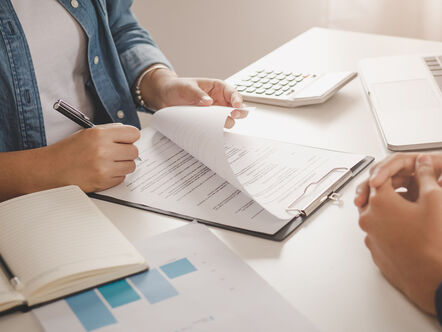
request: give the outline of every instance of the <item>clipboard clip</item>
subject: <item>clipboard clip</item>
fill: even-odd
[[[342,194],[336,192],[332,192],[328,197],[328,199],[332,200],[335,204],[340,206],[343,205]]]
[[[294,206],[299,200],[305,196],[310,187],[317,185],[321,183],[332,174],[336,172],[348,172],[351,176],[351,169],[344,167],[338,167],[332,169],[318,180],[310,183],[305,187],[303,192],[286,208],[286,212],[291,213],[295,212],[294,217],[304,216],[308,215],[307,209],[303,209],[295,208]],[[334,188],[337,187],[336,184],[334,184],[331,191],[322,196],[315,199],[309,207],[314,209],[328,199],[333,200],[337,205],[342,205],[343,202],[341,198],[342,195],[340,193],[334,192]]]

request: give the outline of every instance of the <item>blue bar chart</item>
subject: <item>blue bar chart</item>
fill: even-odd
[[[139,274],[129,278],[132,282],[141,292],[150,303],[154,304],[167,299],[178,295],[178,292],[160,272],[156,269],[153,269],[141,274]]]
[[[139,295],[134,291],[127,281],[123,279],[97,288],[99,291],[109,304],[113,308],[127,304],[137,300],[141,299]]]
[[[197,271],[194,265],[186,258],[182,258],[139,274],[101,286],[95,289],[77,294],[70,297],[65,300],[86,331],[91,331],[117,323],[117,321],[112,311],[115,308],[121,307],[136,301],[143,300],[139,293],[152,305],[161,302],[179,295],[178,291],[168,279],[172,280],[190,273]]]
[[[185,258],[160,266],[160,269],[171,279],[196,271],[196,269],[192,264],[187,258]]]
[[[66,301],[81,323],[86,330],[86,331],[90,331],[109,325],[114,324],[117,322],[112,314],[98,296],[94,290],[88,290],[90,291],[83,292],[70,297],[66,299]]]

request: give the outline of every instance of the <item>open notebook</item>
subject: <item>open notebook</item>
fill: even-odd
[[[141,138],[137,143],[142,161],[138,162],[135,172],[127,176],[123,184],[93,195],[98,198],[179,217],[190,220],[195,219],[201,222],[248,233],[276,240],[282,240],[319,206],[348,181],[369,164],[374,159],[366,156],[326,150],[236,134],[224,129],[224,123],[232,108],[216,106],[208,107],[182,106],[166,108],[156,112],[153,116],[151,127],[143,128]]]
[[[132,245],[98,209],[88,197],[76,186],[69,186],[23,196],[0,203],[0,253],[3,263],[0,270],[0,313],[17,309],[26,309],[61,297],[142,271],[148,268],[145,260]],[[11,283],[11,276],[19,278],[19,284]]]

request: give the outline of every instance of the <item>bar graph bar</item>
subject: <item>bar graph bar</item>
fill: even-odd
[[[93,289],[66,298],[66,301],[81,323],[86,330],[87,331],[91,331],[106,326],[114,324],[117,322],[112,314],[98,296]]]
[[[86,331],[92,331],[110,325],[117,323],[116,319],[103,301],[99,296],[97,292],[99,292],[112,309],[137,301],[141,299],[139,292],[143,295],[149,303],[154,304],[179,295],[179,293],[167,278],[172,279],[197,271],[196,267],[186,258],[183,258],[136,275],[98,287],[97,290],[91,290],[74,295],[70,297],[66,298],[66,302],[83,326]],[[131,285],[127,280],[131,280]],[[132,287],[136,287],[138,292]]]
[[[132,288],[125,279],[121,280],[98,287],[99,292],[100,292],[112,308],[115,308],[141,299],[139,295]]]
[[[197,270],[194,266],[187,258],[183,258],[173,262],[160,266],[161,270],[171,279],[176,278],[195,271]]]
[[[159,270],[155,269],[151,269],[146,272],[132,276],[129,279],[146,298],[151,304],[154,304],[167,299],[178,295],[178,292],[160,272]]]

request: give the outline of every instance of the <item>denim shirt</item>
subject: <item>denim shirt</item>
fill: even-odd
[[[171,67],[168,61],[155,44],[147,31],[141,28],[130,10],[132,0],[58,0],[83,28],[88,38],[88,52],[87,56],[90,76],[84,87],[92,94],[96,108],[95,121],[99,123],[112,122],[119,122],[136,126],[140,126],[131,89],[136,79],[145,68],[155,63],[163,63]],[[30,149],[45,146],[46,141],[43,117],[38,88],[30,52],[23,30],[10,0],[0,0],[0,152]],[[62,50],[57,50],[57,45],[54,45],[54,52],[59,52],[62,57]]]

